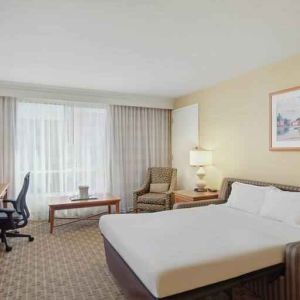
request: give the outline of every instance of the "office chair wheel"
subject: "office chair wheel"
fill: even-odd
[[[29,242],[30,242],[34,241],[34,237],[29,237],[28,240],[29,238]]]
[[[12,249],[12,247],[7,245],[6,248],[6,252],[10,252]]]

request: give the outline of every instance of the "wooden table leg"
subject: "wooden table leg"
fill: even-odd
[[[49,209],[49,213],[50,227],[50,232],[52,235],[53,231],[54,225],[55,212],[54,208],[50,207]]]
[[[120,213],[120,211],[119,202],[117,202],[115,206],[116,208],[116,213]]]
[[[108,213],[111,214],[111,205],[108,205]]]

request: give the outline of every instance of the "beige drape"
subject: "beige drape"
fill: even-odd
[[[132,192],[141,186],[145,178],[147,168],[156,166],[162,167],[171,165],[171,110],[123,106],[110,106],[110,145],[111,185],[112,192],[121,196],[121,207],[123,211],[127,211],[131,210],[133,206],[132,197]]]
[[[15,180],[14,176],[15,166],[15,135],[16,113],[16,98],[10,97],[0,97],[0,182],[3,183],[9,182],[9,195],[13,197],[14,189],[14,184]]]

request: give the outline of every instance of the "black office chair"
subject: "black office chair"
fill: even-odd
[[[27,237],[31,243],[34,239],[31,235],[19,233],[16,229],[24,227],[27,225],[30,214],[28,208],[26,204],[26,197],[29,185],[30,173],[27,173],[24,179],[23,186],[16,200],[3,200],[4,203],[11,203],[13,206],[13,208],[0,208],[0,225],[1,233],[0,231],[1,242],[5,244],[7,252],[12,250],[12,247],[8,245],[7,241],[7,237]]]

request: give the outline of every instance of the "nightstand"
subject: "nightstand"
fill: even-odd
[[[218,192],[208,192],[210,191],[204,192],[197,192],[190,190],[176,190],[178,191],[174,191],[175,201],[175,203],[185,202],[196,201],[213,199],[217,199],[218,197]]]

